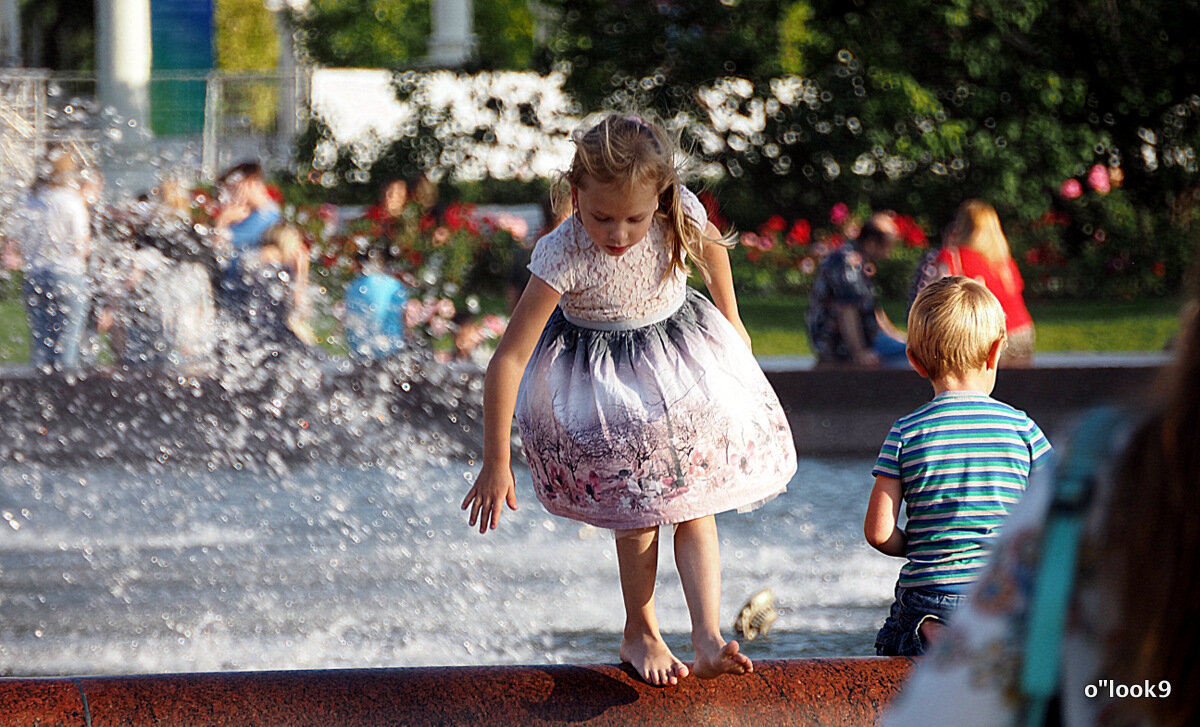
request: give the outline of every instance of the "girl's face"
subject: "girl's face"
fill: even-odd
[[[658,208],[658,195],[655,187],[645,183],[635,183],[631,185],[603,184],[588,180],[573,190],[574,201],[582,223],[591,240],[603,251],[612,256],[619,257],[646,237]]]

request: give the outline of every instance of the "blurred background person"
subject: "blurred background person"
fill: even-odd
[[[217,300],[221,308],[237,317],[235,309],[244,304],[245,291],[239,289],[241,257],[257,248],[266,231],[281,220],[281,211],[267,187],[262,168],[257,162],[243,162],[227,170],[218,180],[220,209],[213,225],[229,244],[229,257]]]
[[[813,287],[806,322],[812,348],[817,353],[819,365],[849,365],[867,367],[907,365],[904,336],[877,307],[873,279],[876,262],[888,256],[899,239],[899,229],[890,213],[882,212],[873,215],[858,231],[857,238],[834,251],[820,264]]]
[[[350,356],[357,361],[369,361],[390,358],[406,348],[404,313],[409,294],[409,288],[395,276],[388,273],[384,266],[385,254],[379,247],[372,247],[358,255],[360,271],[347,287],[344,294],[342,320]]]
[[[308,289],[309,273],[308,249],[300,229],[292,223],[278,223],[266,231],[257,250],[244,255],[241,266],[241,284],[246,291],[245,307],[241,310],[241,320],[249,325],[250,343],[262,342],[288,346],[297,344],[314,345],[317,339],[310,326],[311,308]]]
[[[212,281],[217,272],[216,253],[211,235],[203,235],[192,222],[193,204],[189,190],[178,179],[168,178],[161,181],[151,208],[152,216],[146,227],[146,236],[166,241],[168,249],[165,253],[173,262],[167,270],[168,282],[163,293],[167,296],[163,325],[164,335],[170,341],[169,358],[172,365],[188,370],[206,368],[212,364],[216,339],[215,323],[216,313]]]
[[[31,190],[18,210],[13,231],[24,267],[23,297],[31,335],[31,364],[43,370],[73,370],[79,368],[81,343],[90,308],[90,287],[87,274],[91,243],[89,213],[81,188],[79,165],[67,149],[57,148],[50,151]]]
[[[988,203],[973,198],[962,203],[946,233],[942,247],[936,259],[940,275],[961,275],[973,278],[981,282],[996,296],[1005,312],[1008,341],[1001,362],[1010,366],[1030,365],[1034,353],[1036,328],[1023,298],[1024,282],[1010,249],[995,209]]]

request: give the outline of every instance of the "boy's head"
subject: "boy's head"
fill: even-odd
[[[964,276],[949,276],[929,284],[916,298],[909,314],[907,347],[910,357],[923,368],[932,381],[950,375],[960,376],[986,368],[991,351],[997,342],[1006,339],[1005,314],[997,299],[983,284]]]

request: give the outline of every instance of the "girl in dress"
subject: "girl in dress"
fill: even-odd
[[[715,514],[730,509],[748,510],[780,494],[796,470],[795,449],[786,416],[750,350],[750,341],[738,313],[726,248],[697,198],[679,182],[674,146],[662,129],[637,117],[610,115],[574,137],[576,152],[567,174],[574,214],[538,242],[529,265],[532,274],[486,372],[484,401],[485,463],[462,504],[482,533],[497,526],[503,505],[517,509],[508,444],[514,410],[537,496],[551,513],[614,530],[626,619],[620,654],[651,685],[675,684],[690,673],[703,678],[751,672],[753,663],[719,633],[720,571]],[[653,601],[660,525],[674,525],[674,553],[691,619],[695,661],[690,669],[672,654],[660,634]],[[702,271],[713,303],[685,284],[688,258]]]

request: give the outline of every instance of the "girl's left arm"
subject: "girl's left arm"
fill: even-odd
[[[729,321],[749,348],[752,348],[751,340],[740,318],[732,277],[731,268],[727,248],[720,244],[709,242],[704,246],[704,257],[708,267],[708,275],[706,279],[706,285],[714,304]],[[704,234],[707,239],[720,239],[721,235],[716,226],[709,222]]]

